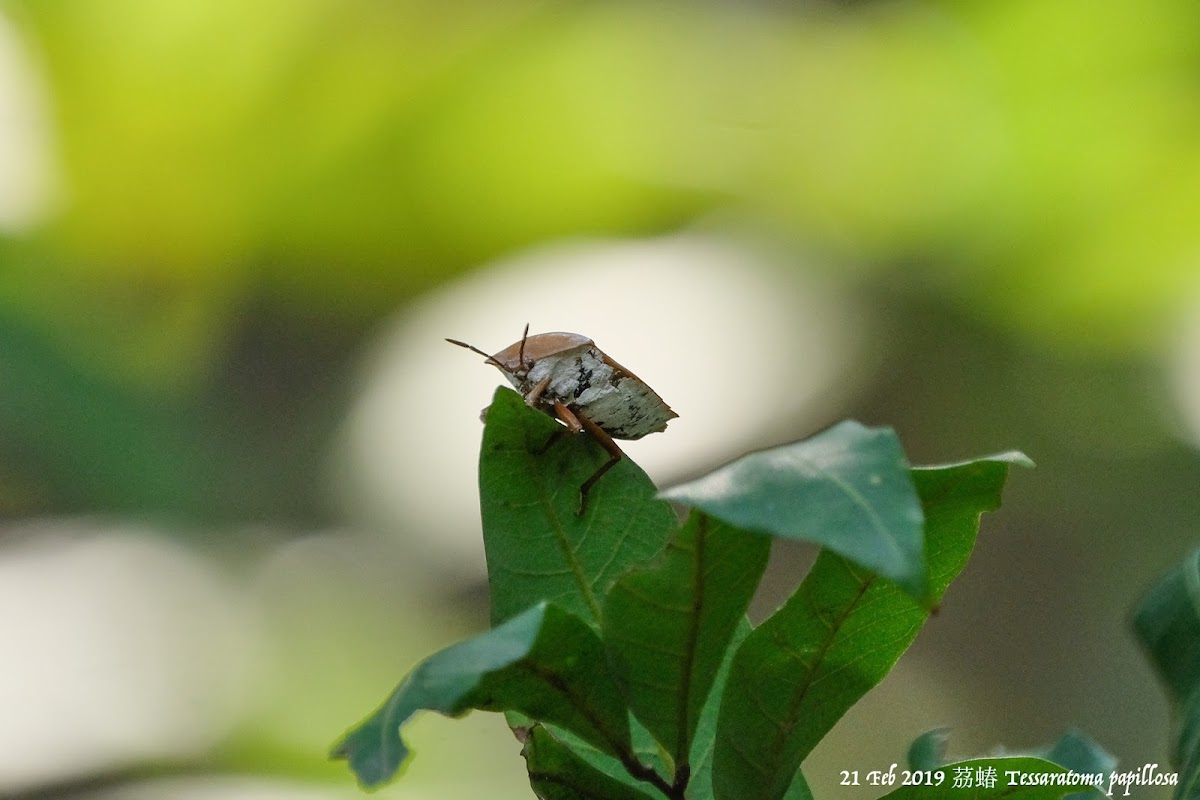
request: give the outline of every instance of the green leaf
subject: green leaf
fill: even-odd
[[[1019,756],[1015,754],[1009,757],[1027,757],[1040,759],[1076,773],[1092,775],[1108,776],[1117,767],[1117,760],[1087,736],[1076,730],[1068,730],[1053,744]],[[911,769],[919,771],[945,770],[947,761],[945,754],[949,728],[940,728],[926,732],[915,740],[909,750],[908,759]],[[1081,792],[1068,793],[1073,797],[1086,797],[1092,794],[1091,789]]]
[[[1097,743],[1079,731],[1071,729],[1067,731],[1052,745],[1032,754],[1077,773],[1099,774],[1106,776],[1114,772],[1117,766],[1117,759],[1106,751]],[[1081,800],[1092,795],[1090,791],[1068,795],[1073,800]]]
[[[548,723],[545,728],[558,743],[593,769],[610,779],[641,791],[645,791],[648,783],[633,776],[625,764],[565,729]],[[633,740],[633,751],[638,763],[645,766],[637,768],[645,779],[653,769],[660,776],[670,773],[663,762],[661,749],[644,729],[640,728],[635,718],[631,718],[631,732]]]
[[[711,775],[712,757],[721,698],[728,677],[734,651],[752,630],[749,620],[743,616],[735,630],[731,644],[717,673],[713,688],[703,710],[693,743],[690,758],[692,772],[686,793],[687,800],[712,800],[713,796]],[[561,732],[556,729],[554,733],[557,738],[590,764],[610,776],[629,782],[633,781],[619,762],[566,732]],[[649,754],[634,745],[640,760],[646,763],[654,763]],[[799,795],[795,798],[789,796],[788,800],[799,800],[803,797]]]
[[[1100,745],[1080,731],[1069,729],[1056,742],[1037,755],[1053,763],[1076,772],[1108,774],[1117,768],[1117,759],[1106,751]]]
[[[541,800],[652,800],[652,796],[604,773],[550,734],[542,725],[536,725],[530,731],[522,752],[526,760],[532,788]]]
[[[676,765],[685,766],[701,713],[737,626],[743,617],[765,568],[770,550],[770,538],[737,529],[695,510],[653,565],[627,573],[612,587],[604,607],[603,639],[613,668],[627,696],[631,710],[666,749]]]
[[[943,766],[946,762],[945,754],[950,729],[943,727],[929,730],[917,737],[910,746],[907,755],[907,762],[911,770],[929,770]]]
[[[712,761],[721,697],[729,675],[732,659],[736,649],[752,630],[749,620],[743,616],[735,630],[731,644],[717,673],[712,691],[704,707],[692,746],[690,761],[692,768],[685,795],[686,800],[713,800]],[[556,739],[591,766],[611,778],[636,788],[644,786],[631,777],[621,763],[568,732],[557,729],[552,732]],[[783,800],[813,800],[802,771],[797,771],[791,787],[785,795]],[[656,760],[646,747],[638,746],[637,723],[635,718],[634,726],[635,751],[642,763],[655,764]]]
[[[376,787],[393,778],[409,753],[400,736],[400,727],[418,710],[433,710],[448,716],[460,716],[471,710],[518,711],[534,719],[559,724],[625,763],[631,747],[627,708],[607,667],[600,640],[585,622],[555,606],[541,603],[490,631],[450,647],[426,659],[411,672],[380,709],[345,736],[333,749],[332,758],[346,758],[364,788]]]
[[[1035,757],[1009,757],[963,761],[936,768],[946,775],[939,786],[903,786],[885,795],[882,800],[1006,800],[1054,800],[1086,790],[1089,796],[1101,796],[1077,780],[1086,776],[1075,774],[1056,764]],[[981,774],[994,776],[994,785],[983,785],[979,779]],[[1065,780],[1068,785],[1053,785]],[[962,781],[967,785],[958,785],[955,781]],[[1027,781],[1034,785],[1021,785]]]
[[[716,797],[722,800],[776,800],[783,797],[804,758],[851,706],[884,677],[917,634],[930,612],[894,583],[870,573],[833,552],[823,551],[792,598],[748,637],[736,653],[720,710],[713,776]],[[1005,456],[948,467],[913,470],[912,477],[924,508],[925,528],[933,600],[939,599],[967,561],[977,536],[980,514],[998,507],[1011,456]]]
[[[746,530],[816,543],[878,574],[890,578],[920,600],[929,598],[923,543],[921,507],[902,448],[892,429],[870,429],[848,420],[804,441],[753,453],[699,479],[661,493],[664,498],[696,508]]]
[[[710,800],[714,797],[712,785],[712,766],[721,701],[726,688],[735,653],[753,629],[748,618],[743,617],[739,622],[717,674],[713,688],[702,711],[699,723],[693,741],[690,759],[692,774],[686,794],[687,800]]]
[[[1135,631],[1143,647],[1167,687],[1177,730],[1171,759],[1179,774],[1177,797],[1200,796],[1200,550],[1196,550],[1146,594],[1136,610],[1133,622]]]
[[[598,627],[605,595],[619,576],[632,565],[645,563],[660,551],[679,523],[669,505],[657,499],[655,487],[642,470],[628,458],[621,459],[591,490],[585,515],[577,516],[580,487],[608,457],[602,447],[587,434],[573,435],[547,415],[526,406],[521,396],[509,389],[499,388],[487,413],[480,463],[480,486],[483,530],[490,582],[493,625],[544,599],[555,603]]]
[[[797,769],[791,785],[785,794],[783,800],[813,800],[813,796],[802,771]]]

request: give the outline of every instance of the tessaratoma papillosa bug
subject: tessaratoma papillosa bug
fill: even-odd
[[[678,416],[649,386],[598,348],[591,339],[575,333],[553,332],[528,336],[528,324],[520,341],[492,355],[464,342],[451,339],[447,341],[483,356],[501,371],[531,407],[538,408],[557,418],[573,433],[589,432],[611,456],[582,486],[579,513],[583,511],[589,489],[624,456],[614,439],[636,440],[648,434],[665,430],[669,420]]]

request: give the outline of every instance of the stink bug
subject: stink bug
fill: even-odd
[[[469,344],[451,339],[446,341],[486,357],[486,362],[496,366],[522,395],[529,406],[540,409],[561,421],[572,434],[587,430],[611,456],[581,487],[579,513],[583,513],[588,493],[594,484],[624,456],[614,439],[636,440],[648,434],[665,430],[668,421],[678,416],[649,386],[598,348],[591,339],[575,333],[557,332],[529,335],[527,324],[521,339],[493,356]]]

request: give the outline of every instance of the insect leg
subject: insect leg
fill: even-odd
[[[560,401],[555,401],[554,406],[555,412],[559,419],[565,424],[571,433],[579,433],[586,429],[583,423],[583,415],[573,411]]]
[[[531,407],[536,407],[541,396],[549,385],[552,376],[548,374],[536,384],[524,398],[527,405]]]
[[[560,402],[555,402],[555,410],[570,429],[572,425],[565,416],[572,420],[584,430],[591,434],[608,453],[610,458],[595,471],[582,485],[580,489],[580,505],[576,513],[581,516],[585,511],[588,493],[597,481],[610,469],[625,456],[623,452],[609,434],[584,414],[578,411],[572,411]]]
[[[537,455],[543,455],[564,433],[569,432],[573,434],[581,433],[584,429],[574,414],[561,402],[555,402],[554,407],[554,414],[568,427],[565,431],[561,426],[553,433],[541,447],[533,452]]]
[[[550,435],[544,444],[540,447],[533,451],[533,454],[539,456],[544,455],[557,440],[566,432],[561,426],[556,431]]]

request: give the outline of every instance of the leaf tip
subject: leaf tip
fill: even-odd
[[[399,723],[391,737],[384,732],[378,713],[343,735],[329,750],[329,759],[335,761],[345,761],[362,789],[371,790],[379,788],[393,780],[401,771],[411,753],[399,737]]]
[[[896,582],[901,589],[920,605],[926,614],[932,615],[939,609],[940,597],[929,578],[927,569],[911,578]]]
[[[1000,461],[1025,468],[1031,469],[1036,468],[1036,464],[1028,455],[1021,451],[1017,450],[1010,450],[989,457],[990,460]]]
[[[917,466],[913,470],[922,471],[941,470],[985,464],[999,464],[1007,466],[1017,466],[1025,468],[1035,468],[1036,464],[1031,458],[1021,451],[1011,450],[954,462]]]
[[[949,727],[939,727],[927,731],[915,739],[908,750],[907,758],[911,770],[929,770],[936,769],[948,763],[946,751],[951,730]]]

